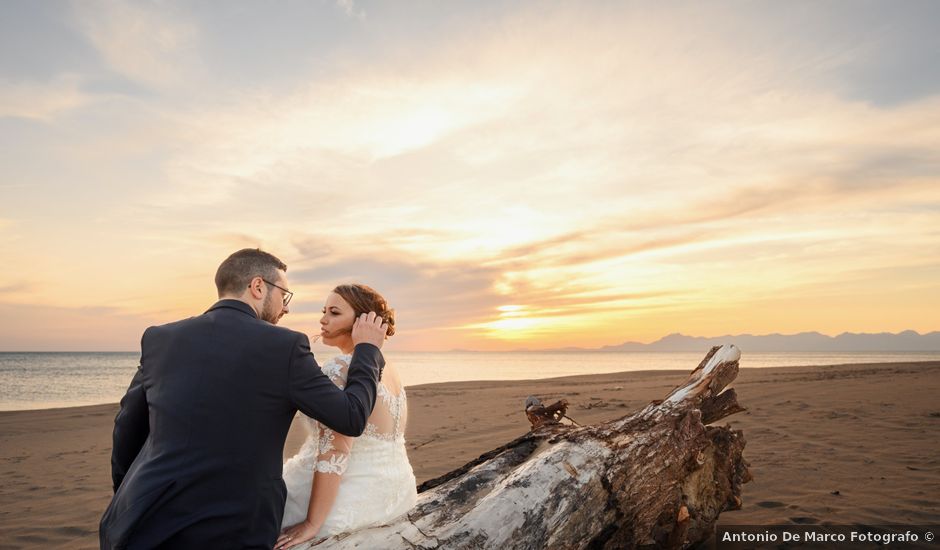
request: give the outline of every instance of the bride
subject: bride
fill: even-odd
[[[275,545],[276,550],[291,548],[306,542],[371,525],[386,523],[411,509],[417,500],[416,481],[405,450],[404,431],[407,419],[407,407],[404,387],[395,365],[386,365],[378,385],[376,405],[361,437],[353,438],[337,433],[305,416],[301,416],[310,433],[299,452],[284,464],[283,476],[288,492],[282,523],[282,533]],[[338,285],[327,298],[320,323],[323,342],[340,349],[344,353],[323,365],[322,369],[338,387],[344,387],[353,348],[351,330],[354,321],[361,313],[375,311],[389,326],[387,337],[394,334],[394,313],[380,294],[367,285]]]

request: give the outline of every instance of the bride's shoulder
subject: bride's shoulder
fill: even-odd
[[[333,381],[345,381],[347,376],[351,355],[338,355],[331,358],[321,366],[321,370]]]

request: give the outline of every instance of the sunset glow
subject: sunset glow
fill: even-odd
[[[418,350],[596,347],[628,341],[650,342],[672,332],[706,336],[741,333],[940,330],[940,80],[937,76],[935,16],[886,4],[820,5],[798,11],[777,3],[522,4],[432,3],[424,6],[358,2],[275,5],[237,2],[206,5],[102,2],[9,4],[1,8],[0,140],[0,350],[135,350],[145,327],[200,313],[215,301],[214,269],[234,249],[259,246],[284,259],[294,299],[283,325],[314,334],[325,295],[339,282],[362,281],[384,293],[399,316],[391,349]]]

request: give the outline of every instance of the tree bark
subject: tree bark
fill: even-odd
[[[314,548],[384,548],[388,549],[451,548],[537,549],[544,548],[686,548],[707,539],[721,511],[741,508],[741,485],[751,479],[742,452],[746,442],[741,431],[707,425],[744,409],[738,405],[734,390],[721,391],[737,376],[740,352],[731,345],[712,348],[686,381],[662,400],[624,417],[597,425],[580,427],[549,423],[483,455],[458,469],[420,485],[417,507],[389,524],[331,537]]]

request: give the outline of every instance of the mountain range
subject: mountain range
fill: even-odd
[[[732,343],[744,351],[757,352],[911,352],[940,351],[940,331],[921,334],[911,329],[898,333],[843,333],[833,337],[816,332],[806,332],[788,335],[781,334],[755,335],[747,334],[712,337],[699,337],[673,333],[651,343],[627,342],[617,345],[610,345],[599,348],[584,348],[570,347],[539,351],[626,351],[649,352],[700,352],[713,346]]]

